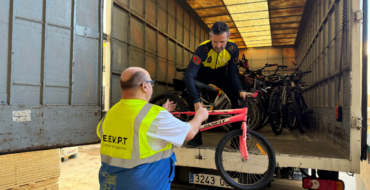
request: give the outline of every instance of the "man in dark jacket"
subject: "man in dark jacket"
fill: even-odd
[[[238,75],[238,67],[237,67],[239,56],[239,50],[237,46],[233,41],[229,40],[229,27],[223,22],[216,22],[212,27],[210,33],[210,39],[200,44],[194,53],[187,68],[184,80],[189,93],[189,109],[195,111],[202,107],[199,98],[195,84],[195,80],[207,84],[214,84],[225,92],[231,101],[232,108],[240,108],[238,101],[240,97],[244,99],[247,95],[252,96],[253,94],[243,91]],[[195,147],[201,145],[202,143],[201,133],[198,133],[193,140],[188,142],[188,146]],[[237,129],[241,127],[240,123],[235,123],[231,129]]]

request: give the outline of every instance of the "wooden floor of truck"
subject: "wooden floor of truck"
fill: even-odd
[[[266,126],[257,132],[264,136],[269,142],[274,150],[276,155],[281,154],[300,156],[321,157],[329,158],[348,159],[350,155],[345,153],[337,147],[329,142],[324,137],[313,131],[308,131],[302,135],[298,129],[291,130],[284,128],[283,132],[279,135],[275,135],[272,131],[270,125],[266,125]],[[202,133],[203,143],[204,144],[196,148],[203,149],[215,149],[218,143],[221,139],[226,133],[217,129],[213,130],[207,131]],[[186,143],[184,143],[184,148],[186,148]]]

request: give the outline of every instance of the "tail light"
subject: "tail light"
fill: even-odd
[[[344,190],[344,182],[340,180],[336,180],[320,179],[315,179],[307,177],[306,177],[302,179],[303,184],[303,188],[305,189],[322,190]]]

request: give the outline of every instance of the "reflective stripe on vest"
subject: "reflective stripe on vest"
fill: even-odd
[[[112,157],[108,155],[101,154],[101,161],[113,166],[125,168],[133,168],[139,165],[150,163],[161,160],[162,159],[170,157],[173,153],[173,149],[172,148],[164,151],[159,152],[151,156],[141,159],[140,158],[140,148],[139,137],[140,127],[141,123],[149,112],[153,105],[153,104],[149,103],[145,104],[136,117],[134,121],[133,147],[131,156],[131,160],[129,159],[125,159]],[[103,134],[103,123],[105,118],[108,113],[107,112],[101,121],[99,128],[99,134],[102,140]]]
[[[101,161],[110,165],[113,166],[125,168],[133,168],[140,165],[150,163],[161,160],[165,158],[169,158],[172,154],[173,153],[173,149],[171,147],[171,149],[160,152],[152,156],[138,160],[130,160],[118,158],[111,157],[107,155],[101,155]]]
[[[105,118],[107,114],[107,112],[103,117],[100,123],[99,130],[100,139],[101,138],[103,138],[102,125]]]

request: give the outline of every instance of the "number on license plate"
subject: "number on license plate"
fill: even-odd
[[[212,186],[216,186],[220,187],[231,188],[221,177],[221,176],[205,174],[194,174],[190,172],[189,177],[189,183],[205,185]],[[238,182],[237,178],[234,178],[235,181]]]

